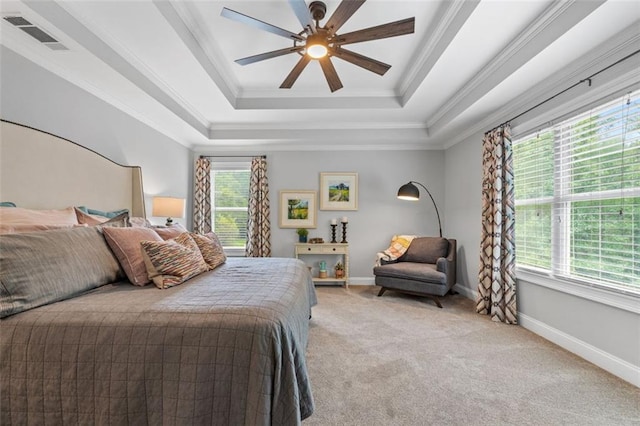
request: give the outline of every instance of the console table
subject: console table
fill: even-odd
[[[299,259],[303,255],[330,256],[337,255],[342,257],[342,262],[344,266],[344,278],[336,278],[333,266],[329,263],[327,263],[328,277],[326,278],[313,277],[314,283],[327,282],[342,282],[348,289],[349,264],[348,243],[299,243],[295,245],[295,257]]]

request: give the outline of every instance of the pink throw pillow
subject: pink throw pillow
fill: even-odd
[[[167,240],[178,237],[182,233],[188,232],[186,228],[185,228],[180,224],[175,224],[168,227],[155,227],[153,228],[163,240]]]
[[[81,224],[86,224],[90,226],[98,225],[109,220],[107,217],[92,215],[85,213],[78,208],[74,208],[78,223]]]
[[[44,210],[39,210],[15,207],[0,207],[0,222],[6,225],[51,225],[55,226],[70,225],[75,225],[79,224],[73,207],[69,207],[64,209]]]
[[[141,241],[163,241],[161,237],[151,228],[134,227],[121,228],[117,227],[106,227],[102,229],[107,242],[119,261],[129,280],[132,284],[140,286],[146,285],[150,282],[142,254]]]

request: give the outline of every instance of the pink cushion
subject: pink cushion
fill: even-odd
[[[96,215],[92,215],[85,213],[77,208],[74,208],[78,223],[82,224],[86,224],[90,226],[98,225],[109,220],[107,217],[100,216]]]
[[[133,227],[152,227],[150,223],[146,218],[142,217],[130,217],[130,225]]]
[[[74,224],[54,225],[32,224],[13,224],[15,225],[0,223],[0,234],[8,234],[27,233],[60,229],[67,229],[79,227],[86,227],[89,225],[83,224]]]
[[[162,239],[152,228],[132,227],[125,228],[111,227],[104,227],[103,232],[106,240],[112,250],[118,259],[130,282],[135,285],[142,286],[150,282],[142,254],[141,241],[162,241]]]
[[[75,211],[73,207],[69,207],[65,209],[49,210],[38,210],[15,207],[0,207],[0,222],[6,225],[52,225],[56,226],[67,225],[75,225],[79,223],[76,216]]]
[[[178,237],[181,233],[188,232],[181,224],[175,224],[168,227],[155,227],[153,228],[163,240],[166,240]]]
[[[15,207],[0,207],[0,234],[19,233],[33,232],[47,230],[65,228],[71,228],[79,225],[73,206],[65,209],[49,210],[38,210]]]

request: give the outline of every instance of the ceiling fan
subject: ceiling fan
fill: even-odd
[[[308,7],[304,0],[288,0],[303,29],[299,34],[289,31],[224,7],[220,15],[225,17],[292,40],[294,46],[239,59],[234,61],[242,66],[292,53],[299,53],[301,57],[279,88],[291,88],[299,76],[311,60],[318,60],[332,93],[344,87],[330,58],[336,57],[383,76],[392,66],[346,49],[344,45],[398,36],[413,33],[415,21],[414,17],[338,35],[338,31],[349,18],[364,4],[366,0],[343,0],[322,27],[319,22],[325,18],[326,6],[322,1],[312,1]]]

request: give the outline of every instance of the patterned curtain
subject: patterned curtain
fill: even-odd
[[[492,320],[509,324],[517,324],[516,290],[515,270],[514,195],[513,164],[510,126],[508,124],[486,133],[483,140],[483,183],[482,228],[478,292],[476,309],[478,313],[491,315]]]
[[[211,170],[211,162],[206,158],[199,158],[196,163],[195,173],[194,192],[193,219],[193,227],[195,233],[203,234],[211,232],[211,184],[210,180]]]
[[[262,157],[257,157],[252,159],[249,195],[248,217],[247,228],[247,242],[245,254],[248,257],[270,257],[271,253],[270,238],[270,209],[268,189],[267,168],[266,158]]]

